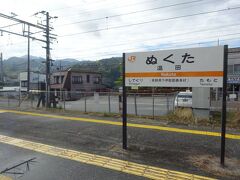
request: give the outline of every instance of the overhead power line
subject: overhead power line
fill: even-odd
[[[15,18],[4,14],[0,13],[0,17],[7,19],[12,20],[19,23],[28,25],[29,26],[44,30],[45,30],[45,27],[38,25],[28,22]]]
[[[164,43],[164,46],[167,47],[172,47],[172,45],[177,44],[175,45],[181,44],[182,44],[194,41],[196,42],[197,41],[204,41],[206,39],[212,39],[217,38],[217,40],[211,42],[218,42],[216,41],[220,38],[231,36],[239,36],[238,37],[240,36],[240,32],[236,32],[238,33],[232,33],[220,35],[206,36],[200,40],[196,40],[192,38],[187,40],[184,39],[184,41],[180,40],[176,42],[176,41],[171,43],[167,43],[170,45],[166,46],[166,43]],[[135,51],[140,48],[137,48],[136,47],[134,48],[129,49],[123,48],[116,50],[109,51],[105,52],[105,51],[90,53],[93,54],[102,54],[117,53],[129,51]],[[151,50],[155,50],[153,48],[155,47],[156,50],[159,49],[159,43],[158,45],[154,45]],[[87,55],[91,50],[86,51],[88,52],[82,53],[80,54],[84,56],[84,54]],[[189,45],[201,44],[201,42],[197,42],[199,43],[192,43]],[[231,39],[236,39],[237,41],[236,37],[235,37]],[[79,52],[82,52],[82,50],[79,50]],[[182,47],[180,45],[178,46]],[[68,54],[70,54],[69,52]],[[163,46],[163,43],[162,44]]]
[[[33,40],[36,40],[46,43],[46,41],[41,39],[40,39],[30,36],[23,34],[13,32],[2,29],[0,29],[0,32],[3,32],[11,34],[22,37],[28,37]]]
[[[10,27],[21,24],[22,23],[15,23],[13,24],[7,25],[0,27],[2,30],[2,28],[6,28]]]
[[[152,11],[160,9],[174,7],[183,5],[190,4],[203,1],[207,1],[205,0],[193,0],[195,1],[190,1],[186,2],[173,4],[164,6],[157,7],[143,10],[129,12],[127,13],[123,13],[114,15],[106,16],[104,17],[91,19],[80,21],[70,23],[59,25],[57,26],[64,26],[68,25],[77,24],[88,22],[94,21],[101,20],[108,18],[114,18],[116,17],[129,15],[133,14],[142,13],[150,11]]]
[[[49,9],[49,11],[59,11],[72,8],[76,8],[76,6],[82,6],[85,4],[76,4],[76,5],[64,7],[62,8],[53,9]],[[93,4],[100,3],[101,2],[102,3],[104,1],[109,1],[107,0],[98,0],[90,3]]]
[[[167,21],[171,20],[184,18],[198,16],[203,15],[216,13],[239,9],[240,7],[230,7],[232,8],[227,8],[216,10],[204,12],[197,13],[185,15],[180,16],[176,16],[168,18],[154,20],[141,22],[137,23],[128,24],[126,25],[116,26],[104,28],[88,31],[78,33],[74,33],[70,34],[61,35],[58,37],[65,37],[79,35],[83,34],[96,32],[108,30],[113,29],[127,28],[132,26],[136,26],[146,24],[158,22]]]
[[[162,1],[160,0],[144,0],[146,1],[142,1],[135,3],[129,3],[128,1],[128,3],[121,6],[117,6],[111,7],[111,10],[116,9],[122,8],[125,7],[129,7],[139,5],[144,4],[148,3],[146,4],[152,3],[158,1]],[[62,8],[54,9],[50,10],[52,11],[56,11],[68,9],[73,8],[75,8],[79,6],[82,6],[82,4],[80,5],[81,4],[73,6],[71,6]],[[91,11],[88,11],[80,12],[77,14],[86,14],[96,12],[98,10],[104,10],[101,8],[94,8],[96,9],[91,9]],[[102,0],[99,1],[102,2]],[[104,7],[106,7],[105,4]],[[112,1],[111,4],[112,6]]]
[[[90,56],[75,56],[72,58],[86,60],[90,60],[95,59],[96,61],[96,57],[99,61],[100,57],[100,56],[105,58],[110,57],[117,57],[121,56],[123,51],[118,51],[120,52],[112,53],[114,52],[105,53],[102,55]],[[211,40],[213,41],[207,41],[195,43],[181,44],[182,45],[168,46],[167,48],[184,48],[190,46],[198,45],[202,45],[216,42],[216,40]],[[139,48],[130,48],[132,49],[127,49],[123,52],[138,51],[145,51]],[[219,42],[234,41],[235,41],[239,39],[240,38],[229,38],[227,39],[222,40]],[[60,56],[55,56],[54,59],[58,59],[71,58],[68,56],[69,57]],[[157,47],[155,49],[151,49],[151,51],[158,50],[163,50],[166,48],[161,48]]]
[[[108,46],[106,46],[99,48],[91,48],[91,51],[94,50],[102,49],[107,48],[121,46],[125,45],[134,44],[139,42],[143,43],[142,42],[154,41],[159,39],[163,39],[175,37],[187,35],[194,34],[198,33],[211,31],[223,29],[228,29],[232,27],[235,27],[240,26],[240,24],[224,24],[224,25],[212,27],[210,28],[203,28],[193,31],[189,31],[181,33],[174,34],[168,35],[159,36],[145,39],[136,39],[133,41],[129,42],[129,40],[126,44],[126,42],[122,42],[115,44],[108,44]],[[18,43],[14,43],[10,45],[20,44]],[[25,41],[23,42],[19,42],[21,43],[25,43]],[[3,46],[5,45],[1,45],[0,47]],[[84,49],[87,50],[89,51],[89,49]],[[69,48],[65,49],[66,50]],[[83,50],[82,48],[81,51]],[[76,51],[78,51],[77,49]]]
[[[130,42],[130,41],[122,43],[112,44],[99,48],[91,48],[91,50],[100,49],[102,49],[107,48],[120,46],[132,44],[140,42],[147,42],[147,41],[163,39],[175,37],[187,35],[210,31],[224,29],[228,29],[232,27],[240,26],[240,22],[239,24],[227,24],[210,28],[204,28],[193,31],[186,31],[188,32],[174,34],[168,35],[159,36],[151,38],[143,39],[135,39],[135,40]],[[90,49],[86,49],[84,50],[88,50]],[[82,48],[81,50],[83,50]]]

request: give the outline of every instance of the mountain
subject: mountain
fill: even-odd
[[[78,63],[80,61],[75,59],[69,58],[65,58],[67,59],[58,59],[56,62],[62,61],[72,63]]]
[[[107,59],[103,59],[96,61],[89,61],[85,60],[83,61],[79,61],[75,59],[60,59],[56,60],[51,63],[51,70],[54,71],[61,69],[63,70],[68,68],[71,67],[77,69],[81,69],[94,71],[101,72],[103,75],[103,82],[106,86],[111,87],[115,86],[114,85],[114,81],[120,76],[119,68],[122,58],[120,57],[114,57]],[[24,72],[27,71],[27,56],[23,56],[21,57],[12,57],[3,61],[4,73],[4,75],[11,79],[17,79],[20,72]],[[45,73],[45,59],[41,57],[31,56],[30,60],[30,70],[33,71],[38,72]]]
[[[7,59],[3,61],[4,71],[5,76],[12,78],[17,78],[20,72],[28,71],[27,70],[27,55],[20,57],[12,57]],[[31,56],[30,59],[30,70],[32,71],[45,73],[45,59],[41,57]],[[54,61],[50,64],[52,65],[51,69],[54,69],[52,70],[59,68],[61,63],[61,66],[67,68],[79,63],[79,61],[74,59],[62,59],[60,63],[60,61]]]
[[[28,71],[27,70],[27,57],[12,57],[8,59],[3,61],[4,72],[5,76],[12,78],[17,78],[20,72]],[[39,58],[31,57],[30,68],[33,71],[43,71],[44,67],[44,64],[41,62],[45,60],[43,58]]]

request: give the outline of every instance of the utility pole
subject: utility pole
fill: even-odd
[[[1,77],[0,82],[1,80],[1,84],[3,87],[4,79],[3,66],[3,57],[2,53],[0,53],[0,57],[1,71]]]
[[[26,36],[25,31],[19,33],[8,30],[3,29],[3,26],[0,30],[1,34],[4,33],[12,34],[17,36],[26,37],[28,38],[28,92],[30,89],[30,39],[31,39],[45,43],[46,43],[46,47],[42,47],[47,49],[46,50],[46,88],[47,94],[46,92],[47,107],[51,106],[50,105],[50,61],[51,63],[50,54],[50,43],[52,43],[51,39],[52,40],[56,40],[56,34],[49,33],[55,28],[50,27],[50,22],[49,24],[50,19],[54,19],[58,17],[57,16],[51,17],[48,12],[44,11],[43,11],[33,14],[35,15],[42,14],[46,16],[46,24],[35,24],[13,17],[0,13],[0,17],[13,21],[18,22],[18,24],[22,24],[23,26],[27,25],[28,27],[28,33]],[[40,39],[42,38],[38,38],[33,34],[38,34],[40,33],[44,33],[44,35],[43,35],[46,39],[47,40]],[[36,30],[36,29],[40,30],[40,31],[32,33],[30,32],[30,28]]]
[[[30,27],[28,24],[28,55],[27,70],[27,82],[28,82],[27,87],[27,91],[29,94],[30,88],[30,82],[31,84],[30,79]]]
[[[44,37],[46,38],[45,43],[46,43],[46,47],[42,47],[46,49],[46,71],[45,69],[46,75],[46,103],[47,107],[50,107],[50,78],[51,74],[50,69],[52,59],[49,57],[51,57],[50,52],[50,46],[51,40],[56,39],[56,38],[52,36],[56,36],[57,35],[53,34],[49,32],[54,28],[50,27],[50,19],[54,19],[57,18],[56,16],[52,17],[49,14],[49,12],[43,11],[36,13],[36,15],[40,13],[46,16],[46,23],[45,25],[41,24],[45,29],[44,33],[45,33]]]
[[[50,44],[49,27],[49,12],[46,12],[46,91],[47,91],[46,95],[46,99],[47,107],[50,107]]]
[[[63,81],[62,74],[62,70],[61,59],[60,61],[60,100],[62,100],[62,91]]]

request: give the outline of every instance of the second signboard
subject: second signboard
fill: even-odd
[[[181,49],[174,50],[154,51],[148,52],[126,53],[125,56],[125,68],[126,86],[134,86],[157,87],[222,87],[223,81],[223,71],[224,49],[223,45],[216,47],[201,48]]]

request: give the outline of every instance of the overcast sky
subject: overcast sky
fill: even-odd
[[[184,48],[206,46],[213,46],[227,44],[231,47],[236,47],[240,45],[239,41],[240,37],[240,23],[238,23],[240,18],[240,0],[135,0],[123,0],[119,1],[109,0],[27,0],[8,0],[0,5],[1,13],[11,15],[11,12],[17,14],[16,18],[22,19],[34,23],[45,23],[43,15],[33,16],[34,13],[44,10],[49,12],[51,16],[56,16],[59,18],[51,20],[51,24],[54,29],[53,33],[58,35],[57,41],[53,41],[51,55],[53,59],[74,58],[80,60],[95,60],[117,56],[121,56],[123,52],[128,52]],[[4,33],[0,38],[0,47],[5,59],[12,56],[22,56],[27,54],[27,38],[19,37]],[[44,43],[35,41],[31,41],[31,55],[45,57]],[[16,22],[0,18],[1,28],[10,31],[21,33],[26,27],[19,25],[3,28],[6,25],[15,24]],[[41,33],[36,37],[44,38]],[[37,32],[37,29],[31,29],[31,32]]]

